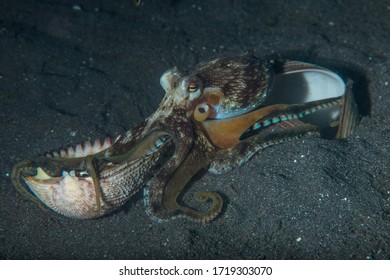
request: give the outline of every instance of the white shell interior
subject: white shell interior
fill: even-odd
[[[301,77],[305,84],[305,88],[303,90],[307,93],[306,98],[303,102],[307,102],[342,96],[345,92],[346,87],[344,82],[339,75],[333,72],[319,69],[313,69],[309,70],[302,70],[290,72],[284,75],[297,76],[301,76]],[[282,75],[278,76],[281,77]]]
[[[305,69],[301,70],[297,70],[277,75],[275,78],[274,87],[270,96],[272,98],[273,96],[277,98],[279,103],[286,103],[290,104],[295,103],[303,103],[330,98],[339,97],[345,93],[346,85],[340,76],[333,72],[327,70],[317,69]]]
[[[330,70],[312,68],[314,69],[305,69],[290,71],[285,73],[279,74],[275,76],[274,85],[273,89],[267,101],[268,105],[275,104],[299,104],[331,98],[340,97],[345,94],[346,87],[345,83],[341,77]],[[339,107],[335,107],[314,114],[307,117],[312,122],[325,125],[329,123],[329,121],[337,119],[339,115]]]

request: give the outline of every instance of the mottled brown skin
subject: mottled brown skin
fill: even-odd
[[[150,182],[145,194],[145,201],[148,206],[148,213],[158,220],[165,220],[176,217],[186,217],[199,222],[206,222],[215,218],[220,212],[222,208],[222,199],[219,194],[212,192],[200,192],[194,197],[200,202],[211,201],[211,207],[206,211],[199,211],[178,203],[178,198],[186,184],[200,169],[208,167],[220,150],[210,142],[200,125],[193,117],[196,105],[205,100],[204,95],[207,89],[222,92],[225,98],[220,103],[222,108],[227,110],[245,108],[258,102],[258,99],[264,99],[268,92],[269,88],[270,70],[261,61],[249,55],[235,57],[222,57],[206,63],[202,63],[194,68],[189,75],[182,77],[177,70],[173,70],[167,79],[170,85],[165,97],[157,111],[148,121],[146,131],[157,129],[161,129],[168,133],[173,139],[175,144],[175,152],[172,158],[164,165],[160,171]],[[188,87],[194,83],[198,86],[197,95],[192,95]]]
[[[273,84],[273,72],[270,63],[264,62],[249,53],[245,55],[232,57],[220,57],[211,61],[203,62],[194,67],[190,72],[190,76],[199,78],[202,84],[203,88],[207,88],[220,89],[225,98],[221,100],[220,104],[226,111],[233,110],[241,111],[246,108],[256,107],[264,101],[268,94]]]
[[[176,100],[175,96],[180,92],[185,96],[176,82],[172,84],[165,98],[154,117],[157,121],[157,127],[169,132],[177,148],[174,155],[160,171],[150,182],[146,190],[145,201],[150,215],[160,221],[178,217],[185,217],[198,222],[207,222],[216,218],[221,211],[223,202],[221,196],[215,192],[202,192],[195,195],[196,200],[203,203],[209,201],[211,205],[206,211],[200,211],[189,207],[179,202],[179,197],[189,181],[200,169],[207,168],[212,172],[218,174],[226,172],[236,166],[240,166],[248,160],[257,152],[266,147],[296,138],[307,133],[320,131],[317,126],[307,123],[289,121],[287,127],[280,126],[265,130],[256,135],[237,141],[238,143],[227,148],[221,148],[216,146],[204,125],[209,119],[198,121],[194,115],[198,105],[206,100],[205,95],[214,92],[222,93],[224,99],[220,100],[221,110],[242,109],[241,114],[237,115],[238,110],[234,112],[235,118],[241,118],[246,115],[248,107],[255,103],[259,112],[267,110],[265,118],[279,116],[285,114],[298,114],[309,110],[342,105],[344,98],[330,98],[325,100],[310,102],[305,104],[279,105],[261,108],[260,104],[265,100],[269,91],[273,74],[269,69],[269,65],[246,53],[244,56],[219,58],[210,62],[203,63],[194,68],[189,75],[174,81],[186,81],[184,88],[195,83],[199,85],[199,94],[193,99],[187,97],[178,103],[167,101]],[[169,118],[159,121],[159,115],[170,111]],[[254,122],[247,122],[247,128],[251,126]],[[186,94],[190,95],[190,89]],[[182,110],[186,107],[190,109]]]
[[[205,145],[199,145],[198,140],[200,135],[192,119],[193,110],[188,110],[188,108],[193,108],[196,100],[190,100],[190,96],[186,90],[193,79],[187,76],[182,78],[175,68],[170,76],[170,87],[156,112],[147,120],[146,133],[157,131],[162,131],[172,138],[175,146],[174,154],[151,180],[145,194],[145,201],[148,207],[148,213],[158,220],[165,220],[179,216],[185,216],[198,221],[206,221],[212,213],[219,213],[221,209],[222,201],[218,194],[205,192],[198,194],[197,199],[203,201],[210,199],[213,203],[210,209],[206,212],[201,212],[179,204],[177,198],[186,184],[191,178],[200,168],[204,167],[203,158],[208,159],[207,153],[202,152]]]

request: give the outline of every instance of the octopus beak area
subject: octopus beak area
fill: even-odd
[[[329,139],[339,139],[348,137],[356,126],[358,118],[357,106],[352,93],[352,81],[345,82],[340,76],[330,70],[310,64],[299,62],[291,62],[286,64],[284,70],[277,74],[273,88],[262,106],[248,113],[225,119],[206,119],[200,122],[210,141],[217,147],[221,149],[230,148],[247,139],[260,134],[275,133],[307,124],[311,125],[320,133],[321,137]],[[208,111],[203,104],[195,110]]]

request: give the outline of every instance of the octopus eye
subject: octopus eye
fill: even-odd
[[[194,112],[194,116],[195,120],[199,121],[203,121],[207,119],[210,113],[208,104],[203,103],[198,105],[197,105]]]
[[[199,88],[198,84],[194,82],[191,82],[188,86],[188,87],[187,91],[191,93],[196,92]]]

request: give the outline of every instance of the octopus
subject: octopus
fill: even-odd
[[[315,133],[326,139],[342,139],[348,137],[357,125],[359,115],[352,91],[352,81],[326,68],[300,61],[264,61],[249,52],[238,56],[224,56],[201,63],[184,73],[175,67],[165,72],[160,79],[160,83],[166,94],[155,112],[143,122],[115,140],[108,139],[85,143],[51,152],[31,160],[22,161],[14,166],[11,177],[17,191],[41,206],[71,218],[88,219],[99,217],[112,212],[124,204],[140,190],[144,190],[144,201],[147,213],[156,221],[165,221],[174,218],[183,217],[202,223],[211,221],[220,215],[224,201],[218,192],[204,191],[194,194],[194,200],[205,205],[196,209],[185,204],[181,198],[188,183],[200,170],[205,169],[215,174],[222,174],[242,165],[264,148],[297,138],[308,133]]]

